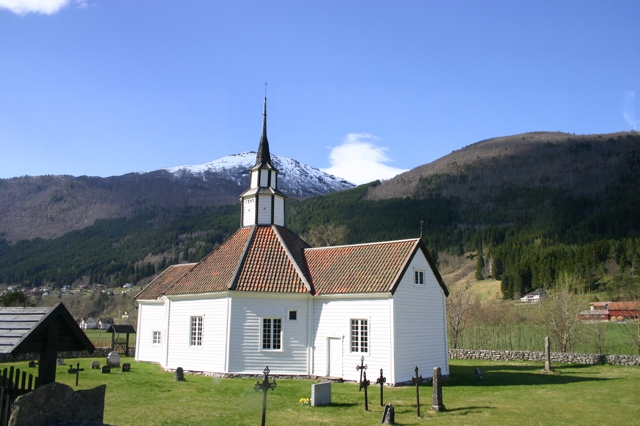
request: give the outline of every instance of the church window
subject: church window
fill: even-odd
[[[414,281],[415,285],[424,285],[424,271],[415,269],[417,270],[414,270]]]
[[[153,344],[160,344],[161,342],[161,332],[159,331],[153,331]]]
[[[191,319],[191,327],[190,346],[202,346],[203,326],[203,316],[192,316]]]
[[[364,319],[351,319],[351,352],[368,352],[368,320]]]
[[[282,318],[262,318],[262,350],[281,350]]]
[[[288,310],[288,317],[289,321],[297,321],[297,310]]]

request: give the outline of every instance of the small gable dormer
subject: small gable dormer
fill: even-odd
[[[255,165],[250,170],[250,188],[240,196],[241,204],[241,227],[260,225],[275,225],[284,226],[284,206],[286,197],[278,189],[278,170],[272,165],[267,136],[266,107],[266,97],[264,101],[262,136],[261,137]]]

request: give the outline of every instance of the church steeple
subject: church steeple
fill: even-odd
[[[264,100],[263,115],[262,137],[261,137],[255,165],[254,164],[254,168],[261,168],[267,166],[273,168],[271,164],[271,159],[268,140],[267,135],[267,100],[265,96]]]
[[[287,197],[277,189],[278,171],[272,164],[267,135],[267,103],[266,95],[264,101],[262,134],[256,158],[256,163],[250,170],[250,188],[240,196],[242,205],[241,216],[241,226],[245,227],[257,225],[275,225],[284,226],[284,201]]]

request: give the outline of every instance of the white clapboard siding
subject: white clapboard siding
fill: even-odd
[[[271,224],[271,213],[272,209],[271,200],[272,197],[269,195],[259,195],[258,204],[258,224]]]
[[[258,179],[259,171],[252,171],[251,173],[251,177],[250,188],[257,188],[258,186]]]
[[[274,205],[275,209],[274,214],[274,224],[280,226],[285,226],[284,213],[284,198],[279,197],[275,197],[275,201]]]
[[[417,365],[423,378],[432,376],[433,367],[440,367],[443,375],[449,373],[447,350],[445,315],[445,296],[422,252],[418,251],[406,271],[394,295],[394,307],[395,376],[396,382],[408,382],[414,374]],[[414,285],[414,269],[424,270],[425,286]]]
[[[271,184],[270,186],[275,189],[277,189],[277,172],[273,170],[271,172]]]
[[[243,226],[250,226],[255,224],[255,218],[256,198],[247,198],[242,201],[243,205],[242,204],[243,214]]]
[[[308,306],[307,295],[295,297],[268,297],[264,294],[249,294],[233,296],[231,315],[229,373],[261,373],[267,365],[273,374],[308,374]],[[262,317],[282,318],[282,339],[281,344],[282,350],[262,350],[261,333]],[[291,309],[297,310],[297,321],[288,321],[287,311]]]
[[[161,363],[162,357],[162,349],[164,345],[165,331],[164,329],[165,325],[164,316],[165,308],[163,303],[154,302],[150,303],[143,302],[139,304],[138,315],[140,317],[138,329],[136,335],[136,361],[146,361],[150,362]],[[162,336],[163,342],[159,345],[153,343],[153,331],[158,331],[162,332]]]
[[[263,187],[268,187],[268,182],[269,174],[268,176],[269,171],[267,170],[260,170],[260,186]]]
[[[365,362],[368,366],[368,379],[375,379],[379,374],[380,367],[386,371],[390,371],[390,319],[389,308],[390,304],[389,293],[377,298],[357,298],[315,297],[314,302],[314,350],[313,375],[327,376],[327,346],[329,338],[340,338],[342,342],[342,377],[346,380],[359,380],[359,373],[355,367],[360,364],[361,356],[365,357]],[[369,328],[369,353],[351,352],[351,319],[367,319]]]
[[[194,300],[172,300],[171,305],[168,338],[169,348],[167,356],[167,368],[174,369],[181,366],[184,370],[193,371],[224,372],[226,344],[227,304],[227,297],[217,297]],[[191,316],[203,316],[203,334],[201,346],[190,346]]]

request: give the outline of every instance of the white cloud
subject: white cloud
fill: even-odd
[[[635,91],[631,90],[625,92],[625,103],[624,107],[623,116],[629,124],[633,130],[640,130],[640,121],[635,116]]]
[[[57,12],[68,4],[70,0],[0,0],[0,8],[8,9],[19,15],[24,15],[28,13],[39,13],[51,15]],[[81,0],[77,2],[80,7],[86,6],[85,1]]]
[[[385,164],[391,161],[386,154],[389,148],[376,146],[373,142],[379,138],[365,133],[350,133],[345,138],[342,145],[332,148],[329,156],[331,167],[322,170],[325,172],[341,177],[356,184],[361,184],[370,182],[379,179],[389,179],[407,170],[392,167]]]

